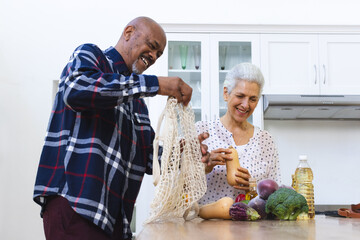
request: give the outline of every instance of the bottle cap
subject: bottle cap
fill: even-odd
[[[299,155],[299,160],[307,160],[307,155]]]

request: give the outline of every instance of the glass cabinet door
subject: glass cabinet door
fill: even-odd
[[[257,35],[216,35],[212,36],[211,43],[212,49],[214,49],[213,53],[215,56],[211,59],[215,60],[210,64],[213,64],[211,68],[213,77],[211,86],[214,98],[212,98],[212,110],[211,114],[213,119],[221,117],[226,113],[227,107],[223,97],[223,84],[227,74],[231,68],[240,63],[246,62],[250,62],[260,67],[259,48],[258,46],[259,42]],[[248,120],[251,124],[253,121],[253,115]]]
[[[214,120],[225,114],[226,110],[226,104],[223,98],[223,83],[226,75],[232,67],[242,62],[251,62],[260,67],[259,34],[227,34],[185,33],[167,33],[168,42],[163,57],[159,66],[164,66],[158,73],[179,77],[192,87],[193,91],[192,98],[190,103],[195,113],[195,121],[206,120]],[[262,103],[260,99],[258,106],[253,113],[253,119],[248,120],[262,128]],[[151,98],[153,109],[151,114],[156,117],[160,114],[158,109],[162,109],[162,102],[155,102],[155,98]]]
[[[192,108],[195,113],[195,121],[201,120],[201,66],[200,62],[201,56],[201,42],[191,41],[192,42],[178,41],[168,41],[168,64],[168,76],[176,76],[182,78],[185,82],[191,86],[193,90],[191,102]]]
[[[191,102],[190,102],[195,114],[195,121],[199,121],[205,118],[209,110],[206,106],[208,103],[208,76],[209,69],[208,62],[208,57],[206,55],[208,51],[209,37],[201,34],[192,35],[192,37],[176,34],[168,34],[168,70],[168,76],[174,76],[179,77],[192,87],[193,90]]]

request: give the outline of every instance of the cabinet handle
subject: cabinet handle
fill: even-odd
[[[314,82],[316,86],[317,82],[317,68],[315,64],[314,65],[314,74],[315,82]]]
[[[326,68],[324,64],[323,63],[323,67],[324,75],[323,84],[327,83],[326,82]]]

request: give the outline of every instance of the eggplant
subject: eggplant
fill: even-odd
[[[240,202],[236,202],[230,207],[229,212],[230,217],[231,215],[232,220],[239,221],[245,221],[249,220],[252,221],[260,219],[261,217],[256,210],[244,203]]]
[[[261,219],[266,219],[267,215],[266,210],[265,212],[266,200],[262,199],[259,195],[249,201],[248,206],[251,207],[256,210],[261,217]]]

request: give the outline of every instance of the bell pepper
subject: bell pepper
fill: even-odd
[[[246,200],[246,198],[245,194],[240,194],[236,197],[235,202],[239,202],[245,200]]]

